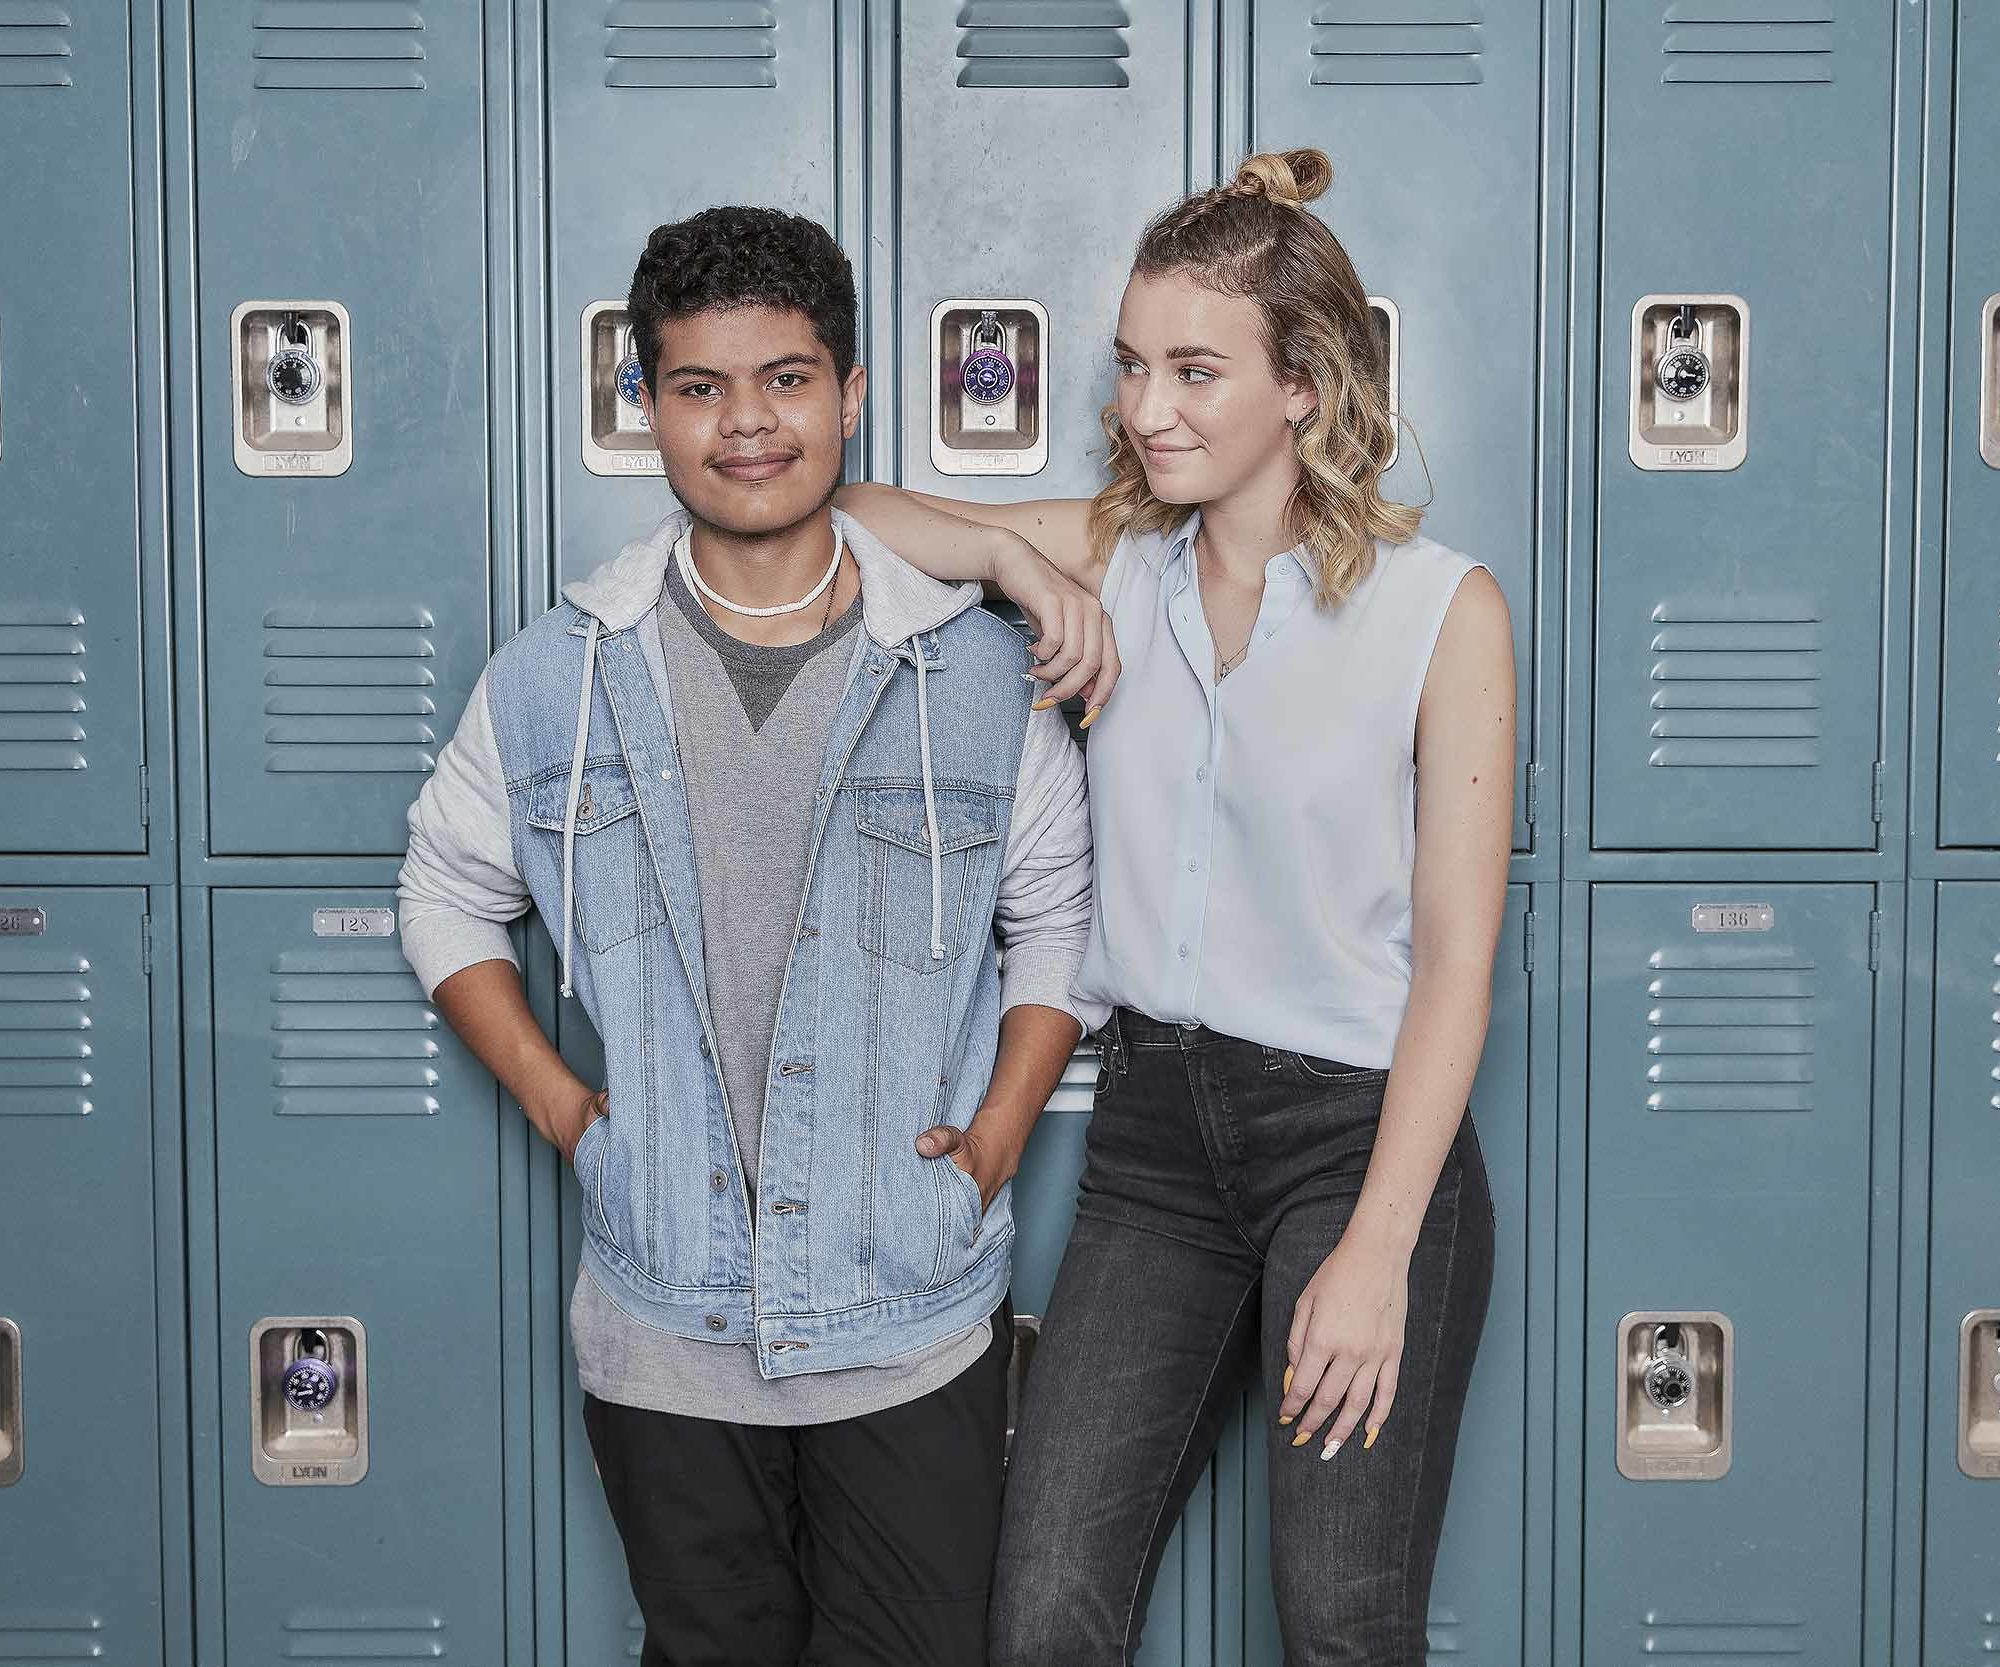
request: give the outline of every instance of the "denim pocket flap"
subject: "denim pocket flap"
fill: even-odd
[[[586,763],[580,784],[575,827],[580,836],[614,823],[638,809],[628,766],[620,759]],[[531,826],[559,832],[564,826],[569,784],[568,767],[548,773],[530,783],[527,795],[527,820]]]
[[[857,824],[861,832],[927,856],[931,850],[922,788],[885,787],[862,790],[857,796]],[[946,855],[999,839],[999,795],[975,789],[937,788],[934,795],[940,854]]]

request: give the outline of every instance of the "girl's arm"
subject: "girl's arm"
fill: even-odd
[[[1402,1351],[1409,1264],[1423,1216],[1459,1127],[1484,1045],[1490,1012],[1493,962],[1503,918],[1512,840],[1515,718],[1513,641],[1505,598],[1490,572],[1475,568],[1465,574],[1449,607],[1423,685],[1417,716],[1416,854],[1412,878],[1412,979],[1384,1096],[1374,1147],[1348,1229],[1297,1303],[1288,1344],[1292,1365],[1279,1422],[1300,1424],[1294,1445],[1305,1443],[1336,1412],[1322,1439],[1338,1444],[1364,1419],[1370,1446],[1395,1400]]]
[[[1020,606],[1040,634],[1031,651],[1038,662],[1032,673],[1050,686],[1035,704],[1038,711],[1086,690],[1086,728],[1109,697],[1120,672],[1115,639],[1098,597],[1106,564],[1092,558],[1087,537],[1089,499],[1050,499],[1017,504],[992,504],[945,499],[885,485],[864,483],[840,487],[833,504],[867,527],[914,567],[940,581],[982,580]]]

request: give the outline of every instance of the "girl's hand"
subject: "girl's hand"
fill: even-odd
[[[1319,1456],[1328,1460],[1366,1414],[1367,1446],[1371,1446],[1393,1403],[1404,1339],[1407,1306],[1408,1254],[1349,1230],[1319,1268],[1298,1299],[1288,1340],[1288,1366],[1278,1422],[1299,1425],[1293,1446],[1305,1445],[1332,1415]]]
[[[1028,674],[1051,685],[1035,702],[1037,711],[1086,690],[1086,728],[1111,695],[1121,670],[1112,625],[1096,595],[1067,577],[1026,541],[1008,534],[1008,548],[994,563],[993,581],[1026,614],[1039,635],[1029,651],[1039,663]]]

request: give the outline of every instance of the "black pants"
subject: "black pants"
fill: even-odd
[[[1406,1327],[1395,1402],[1371,1449],[1358,1429],[1330,1463],[1275,1422],[1296,1299],[1349,1224],[1373,1147],[1387,1074],[1117,1011],[1105,1036],[1106,1063],[1089,1132],[1079,1208],[1028,1377],[1010,1473],[993,1601],[993,1667],[1111,1667],[1131,1661],[1164,1545],[1240,1394],[1261,1372],[1266,1394],[1272,1575],[1288,1667],[1423,1667],[1427,1604],[1460,1418],[1492,1281],[1494,1218],[1481,1154],[1469,1115],[1462,1122],[1433,1191],[1408,1267]]]
[[[793,1427],[749,1426],[683,1417],[584,1397],[583,1417],[646,1630],[643,1667],[984,1667],[988,1598],[1002,1487],[1007,1375],[1012,1345],[1011,1304],[993,1315],[993,1342],[980,1358],[950,1383],[911,1402],[854,1419]]]

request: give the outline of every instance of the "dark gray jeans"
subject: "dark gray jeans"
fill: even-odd
[[[1111,1667],[1132,1661],[1162,1550],[1237,1398],[1261,1366],[1268,1410],[1272,1574],[1288,1667],[1423,1667],[1427,1605],[1460,1417],[1492,1285],[1494,1220],[1485,1169],[1470,1116],[1464,1118],[1433,1192],[1409,1266],[1407,1321],[1395,1403],[1371,1450],[1359,1431],[1326,1463],[1317,1438],[1298,1448],[1275,1418],[1295,1301],[1349,1223],[1372,1149],[1388,1072],[1273,1048],[1119,1009],[1099,1039],[1105,1047],[1076,1219],[1027,1383],[1007,1484],[992,1610],[992,1667]]]

